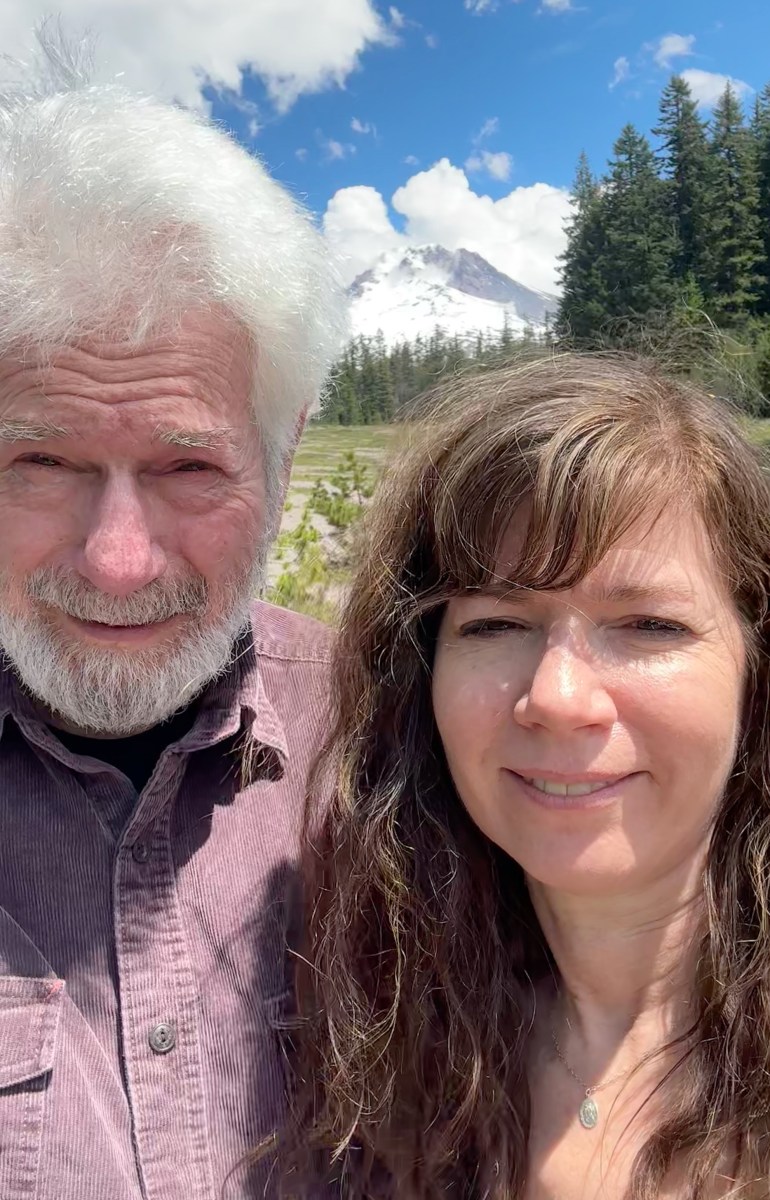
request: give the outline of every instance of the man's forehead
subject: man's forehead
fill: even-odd
[[[96,402],[101,408],[131,408],[135,402],[157,408],[158,418],[166,419],[163,409],[168,409],[168,423],[186,431],[201,424],[210,429],[245,423],[251,414],[254,360],[238,328],[217,314],[188,314],[173,335],[133,345],[95,341],[63,346],[44,355],[31,348],[23,354],[11,353],[0,357],[0,418],[44,414],[57,425],[68,426],[70,402]]]
[[[0,441],[86,440],[129,437],[134,441],[151,441],[191,449],[225,449],[251,442],[255,423],[247,375],[231,371],[228,363],[213,361],[209,370],[199,371],[195,362],[181,363],[178,371],[142,369],[149,364],[125,361],[118,372],[105,360],[77,360],[45,366],[18,362],[14,369],[7,359],[0,361]]]

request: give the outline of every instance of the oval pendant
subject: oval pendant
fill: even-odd
[[[579,1119],[582,1126],[587,1129],[592,1129],[597,1125],[599,1116],[597,1105],[593,1099],[589,1096],[584,1099],[579,1109]]]

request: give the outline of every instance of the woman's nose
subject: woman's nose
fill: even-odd
[[[601,667],[592,662],[588,654],[579,653],[572,644],[547,645],[537,664],[528,687],[518,701],[514,711],[515,718],[522,726],[541,727],[560,734],[585,727],[611,728],[617,716],[615,705],[603,679]]]
[[[92,516],[81,554],[79,569],[82,575],[103,592],[117,596],[127,595],[144,587],[163,574],[167,564],[165,554],[153,539],[136,482],[128,476],[107,480]]]

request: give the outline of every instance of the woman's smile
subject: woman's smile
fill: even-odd
[[[627,798],[630,784],[639,777],[639,772],[608,776],[600,776],[595,773],[581,775],[562,776],[528,771],[519,772],[504,768],[504,772],[528,797],[541,807],[552,810],[577,811],[593,809],[607,806]]]

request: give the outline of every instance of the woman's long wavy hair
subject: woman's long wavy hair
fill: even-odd
[[[687,1200],[704,1198],[720,1164],[733,1162],[739,1180],[770,1194],[770,849],[768,618],[770,575],[770,487],[760,458],[726,405],[644,362],[564,355],[459,380],[427,408],[406,449],[383,480],[366,523],[361,560],[347,604],[335,665],[336,724],[318,776],[332,781],[332,799],[308,862],[309,938],[300,986],[298,1141],[330,1161],[348,1196],[393,1200],[514,1200],[525,1193],[530,1106],[525,1060],[534,981],[554,970],[519,867],[486,839],[468,817],[449,776],[431,712],[431,667],[438,624],[447,598],[491,581],[502,536],[517,512],[529,524],[515,583],[536,589],[569,587],[586,575],[638,518],[672,510],[699,514],[745,627],[749,665],[742,736],[734,770],[715,818],[704,882],[704,914],[697,977],[692,980],[695,1022],[680,1043],[673,1100],[635,1161],[628,1200],[653,1200],[671,1169],[685,1170]]]

